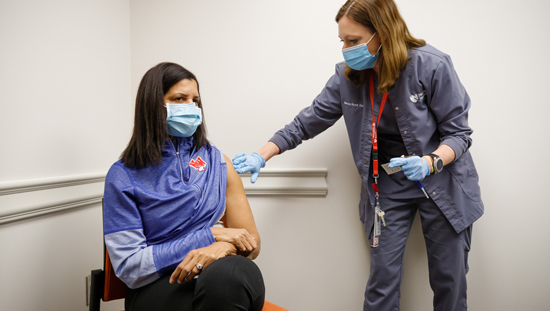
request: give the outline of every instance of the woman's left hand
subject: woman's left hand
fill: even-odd
[[[236,247],[229,243],[225,242],[216,242],[208,246],[190,251],[185,259],[180,263],[172,274],[169,281],[172,285],[176,280],[181,284],[185,280],[191,280],[211,263],[220,258],[231,255],[236,255],[237,251]]]
[[[423,180],[426,176],[430,175],[430,168],[428,162],[421,158],[417,156],[413,156],[405,158],[400,157],[391,159],[389,166],[391,168],[400,166],[408,179],[414,181],[418,181]]]
[[[253,251],[257,248],[257,244],[254,238],[246,229],[236,228],[224,228],[210,227],[212,233],[216,241],[221,242],[227,242],[232,244],[237,247],[239,251],[245,253],[249,253]]]

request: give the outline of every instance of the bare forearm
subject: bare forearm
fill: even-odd
[[[278,146],[274,143],[270,141],[267,143],[261,148],[257,151],[264,159],[266,162],[274,156],[280,153],[280,150]]]
[[[444,166],[454,161],[456,155],[453,149],[447,145],[442,144],[444,145],[441,145],[434,151],[431,153],[438,155],[441,159],[443,162]],[[430,172],[433,173],[433,168],[431,162],[431,158],[428,156],[424,156],[423,159],[429,163],[430,167]]]
[[[443,163],[443,165],[446,165],[454,161],[455,157],[455,153],[453,149],[447,145],[441,145],[433,152],[432,153],[437,155],[442,159]]]

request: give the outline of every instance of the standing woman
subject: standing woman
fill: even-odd
[[[459,79],[449,56],[411,35],[393,0],[347,0],[336,16],[345,62],[337,64],[335,73],[311,105],[300,112],[293,121],[275,134],[266,145],[250,155],[240,153],[232,160],[238,173],[252,172],[252,182],[256,181],[260,170],[271,157],[296,147],[303,141],[314,137],[330,127],[343,115],[346,124],[355,163],[362,178],[361,196],[359,205],[360,216],[371,244],[371,270],[365,294],[364,310],[388,311],[399,309],[400,287],[403,274],[403,259],[406,242],[417,210],[420,214],[428,255],[430,284],[434,294],[434,310],[466,310],[466,277],[473,222],[483,215],[483,210],[477,173],[469,150],[472,130],[468,125],[468,112],[471,104],[470,99]],[[389,162],[389,168],[402,168],[392,175],[380,166]]]

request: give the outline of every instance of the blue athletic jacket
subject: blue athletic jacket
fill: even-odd
[[[454,162],[445,166],[441,173],[427,176],[422,182],[427,191],[458,233],[482,216],[484,209],[478,183],[478,175],[471,155],[468,150],[472,142],[470,136],[473,132],[468,125],[468,113],[471,103],[470,99],[455,71],[450,57],[431,46],[427,46],[409,50],[409,62],[397,81],[394,87],[388,94],[388,102],[385,109],[393,110],[404,143],[409,155],[425,155],[435,151],[441,143],[450,146],[456,154]],[[363,181],[359,206],[361,219],[368,229],[373,225],[374,211],[374,194],[369,176],[369,170],[372,145],[371,131],[372,111],[368,83],[356,88],[343,74],[346,66],[343,62],[336,65],[336,72],[310,106],[302,110],[293,121],[279,131],[270,139],[284,152],[297,146],[303,141],[314,137],[331,126],[343,115],[346,124],[355,163]]]
[[[193,138],[175,138],[174,142],[167,139],[162,154],[161,165],[136,169],[128,168],[119,161],[113,164],[106,177],[105,183],[103,216],[105,241],[116,275],[131,288],[137,288],[148,284],[166,274],[171,273],[191,250],[207,246],[215,242],[210,229],[221,217],[225,210],[227,175],[227,168],[223,154],[214,146],[197,149],[192,146]]]

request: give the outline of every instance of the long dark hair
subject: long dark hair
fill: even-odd
[[[136,97],[135,113],[133,134],[125,150],[122,152],[120,160],[128,167],[137,168],[160,164],[162,151],[165,141],[168,136],[166,123],[167,113],[164,104],[164,96],[173,85],[184,79],[194,80],[197,84],[197,88],[199,91],[199,84],[194,74],[177,64],[173,63],[163,62],[148,70],[141,80]],[[203,120],[193,135],[193,146],[199,148],[210,145],[207,139],[207,131],[203,113]],[[200,98],[197,106],[202,110],[203,108]]]

